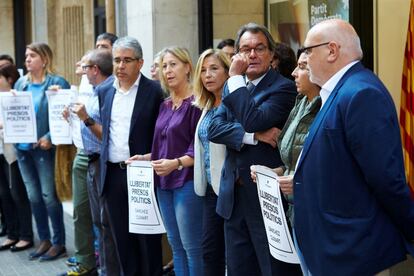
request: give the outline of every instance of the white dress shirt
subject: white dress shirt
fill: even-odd
[[[129,141],[130,127],[131,119],[141,75],[141,73],[135,82],[128,91],[123,91],[119,85],[119,81],[115,78],[113,86],[116,90],[112,105],[110,124],[109,129],[108,160],[113,163],[121,162],[127,160],[130,156]]]
[[[320,91],[321,101],[321,109],[331,93],[334,89],[342,77],[350,68],[351,67],[359,61],[353,61],[344,67],[336,73],[322,86]]]

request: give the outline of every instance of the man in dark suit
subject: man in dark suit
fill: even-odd
[[[129,233],[129,227],[126,166],[124,161],[134,154],[144,154],[151,151],[154,128],[160,105],[163,99],[162,91],[158,83],[148,79],[140,73],[143,63],[141,46],[136,39],[129,37],[124,37],[117,40],[113,46],[113,58],[115,81],[100,92],[99,96],[101,112],[102,128],[101,173],[101,183],[100,192],[103,197],[106,209],[109,214],[110,222],[112,228],[123,275],[162,275],[161,235],[141,235]]]
[[[328,20],[315,25],[307,35],[303,50],[305,52],[311,81],[321,86],[322,107],[314,121],[304,145],[294,178],[295,230],[299,246],[309,271],[312,275],[372,275],[382,272],[387,273],[388,268],[405,259],[407,250],[413,249],[411,243],[414,239],[414,202],[410,197],[405,178],[399,125],[393,101],[387,89],[377,77],[360,63],[362,52],[358,35],[350,24],[341,20]]]
[[[252,181],[250,177],[250,167],[253,163],[276,168],[283,165],[278,150],[275,146],[276,137],[271,135],[271,142],[261,137],[268,130],[273,131],[277,128],[282,129],[295,100],[296,92],[294,84],[269,67],[272,60],[275,44],[268,30],[264,27],[250,22],[239,30],[236,45],[237,54],[232,58],[232,62],[229,72],[230,77],[226,85],[224,93],[231,93],[223,99],[223,104],[218,109],[213,118],[209,128],[209,137],[210,141],[227,145],[227,155],[223,169],[217,205],[217,211],[225,220],[225,235],[227,256],[227,267],[229,275],[301,275],[299,266],[281,262],[273,258],[270,254],[259,202],[256,185]],[[258,141],[248,141],[249,132],[251,137]]]

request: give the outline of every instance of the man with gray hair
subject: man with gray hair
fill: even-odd
[[[76,102],[71,107],[71,112],[75,113],[79,118],[81,122],[81,135],[83,148],[78,148],[78,152],[75,158],[72,171],[73,185],[74,222],[75,256],[68,259],[67,264],[73,267],[63,275],[97,275],[92,224],[96,226],[99,231],[99,254],[101,275],[119,275],[119,264],[115,253],[115,247],[108,221],[108,216],[104,209],[98,192],[99,178],[99,161],[101,142],[102,128],[100,118],[98,97],[96,89],[109,83],[113,83],[114,78],[112,76],[113,69],[112,60],[112,54],[109,50],[98,49],[87,52],[82,58],[80,65],[83,73],[93,87],[93,93],[88,99],[86,103]],[[65,110],[63,115],[67,118],[69,115],[69,111]]]
[[[127,177],[125,161],[131,156],[138,154],[145,154],[151,151],[153,135],[160,104],[163,100],[162,90],[158,83],[147,78],[140,73],[143,63],[142,47],[136,39],[129,37],[118,38],[113,47],[113,60],[115,80],[112,85],[99,90],[99,96],[101,112],[102,128],[101,169],[101,185],[99,191],[104,200],[104,204],[109,214],[110,222],[116,244],[118,256],[121,266],[121,275],[162,275],[162,268],[161,235],[146,235],[129,233]]]
[[[390,275],[388,268],[406,259],[407,249],[413,253],[414,227],[414,202],[411,198],[405,178],[399,125],[393,101],[387,89],[375,75],[361,65],[362,52],[359,38],[353,27],[347,22],[336,19],[324,21],[314,26],[308,33],[302,50],[305,54],[310,73],[310,80],[321,87],[322,107],[314,121],[301,153],[294,178],[295,230],[299,248],[304,258],[301,263],[307,265],[306,273],[314,275]]]

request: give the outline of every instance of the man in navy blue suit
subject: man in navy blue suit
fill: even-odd
[[[414,238],[414,202],[410,197],[405,177],[399,126],[393,101],[385,86],[372,72],[364,68],[360,61],[363,55],[358,35],[350,24],[341,20],[328,20],[315,25],[308,33],[302,50],[305,52],[311,81],[321,86],[322,107],[314,121],[304,145],[294,178],[295,230],[299,246],[309,271],[312,275],[372,275],[383,272],[387,274],[389,267],[406,259],[407,250],[412,250],[412,242]]]
[[[236,42],[236,50],[237,54],[233,56],[229,73],[230,77],[224,89],[224,94],[231,93],[223,99],[223,103],[216,112],[209,127],[209,137],[210,141],[227,145],[227,154],[222,174],[217,206],[217,213],[225,219],[225,232],[227,267],[228,275],[301,275],[299,266],[281,262],[273,258],[270,254],[256,187],[250,177],[250,167],[253,163],[276,168],[283,165],[275,142],[276,138],[273,134],[276,128],[282,129],[293,105],[297,94],[293,82],[285,78],[270,67],[275,47],[274,41],[266,28],[250,22],[239,30]]]
[[[113,59],[115,80],[111,85],[107,85],[99,91],[99,98],[101,111],[102,129],[101,172],[101,186],[99,191],[103,198],[105,207],[109,215],[109,219],[114,238],[123,275],[137,275],[150,276],[162,274],[161,235],[141,235],[129,233],[129,227],[126,166],[124,161],[137,154],[145,154],[151,151],[152,142],[155,124],[158,115],[159,107],[163,99],[162,90],[158,83],[148,79],[140,73],[143,63],[141,46],[136,39],[129,37],[124,37],[117,40],[113,46]]]

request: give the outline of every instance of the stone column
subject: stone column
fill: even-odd
[[[144,65],[142,71],[146,76],[149,76],[149,70],[154,55],[166,46],[177,45],[186,47],[190,51],[194,64],[197,60],[198,54],[198,32],[197,9],[197,1],[191,0],[157,0],[143,1],[127,0],[127,6],[126,13],[128,29],[128,35],[137,38],[142,45],[144,56]]]
[[[7,54],[11,55],[14,59],[15,52],[14,45],[14,41],[13,6],[13,0],[5,0],[0,2],[0,26],[3,26],[2,30],[0,33],[0,53]]]
[[[115,33],[115,4],[114,0],[107,0],[105,1],[106,13],[106,31],[110,33]]]

